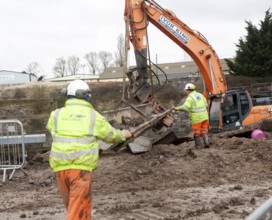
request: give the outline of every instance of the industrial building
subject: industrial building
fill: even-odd
[[[4,70],[0,70],[0,85],[1,87],[8,86],[24,84],[30,82],[37,81],[37,77],[35,75],[24,72],[20,72]]]

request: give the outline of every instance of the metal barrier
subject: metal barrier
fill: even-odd
[[[17,120],[0,120],[0,168],[3,172],[3,182],[5,182],[6,178],[7,171],[11,171],[12,172],[8,175],[10,180],[13,176],[16,170],[20,169],[26,176],[27,174],[23,169],[26,163],[26,155],[24,137],[24,133],[23,126],[21,122]]]
[[[271,198],[267,200],[259,207],[250,215],[245,219],[248,220],[272,220],[272,198]]]

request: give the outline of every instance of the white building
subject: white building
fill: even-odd
[[[88,82],[98,82],[99,80],[99,75],[95,75],[94,77],[94,75],[86,74],[74,74],[76,75],[72,75],[60,77],[54,78],[45,79],[42,81],[55,82],[68,82],[78,79]]]
[[[37,81],[37,77],[35,75],[24,72],[19,72],[3,70],[0,70],[0,86],[9,86],[23,84],[30,82]]]

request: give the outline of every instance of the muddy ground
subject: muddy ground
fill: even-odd
[[[93,219],[98,220],[116,219],[153,220],[175,220],[182,219],[201,220],[205,219],[212,220],[245,219],[253,210],[270,197],[272,193],[272,144],[271,140],[255,140],[242,137],[222,138],[218,135],[210,135],[212,143],[210,148],[195,150],[192,142],[185,142],[178,145],[154,145],[150,152],[134,155],[127,151],[116,153],[101,154],[98,167],[94,173],[93,190]],[[0,182],[0,220],[32,219],[41,220],[65,219],[65,210],[56,185],[54,175],[50,169],[48,162],[42,160],[40,155],[30,155],[25,170],[29,176],[24,175],[20,170],[16,171],[12,180],[8,180],[4,183]]]
[[[162,145],[154,145],[150,152],[134,155],[128,151],[106,153],[101,155],[97,169],[94,173],[93,188],[93,220],[100,220],[177,220],[181,219],[198,220],[237,220],[244,219],[257,207],[269,198],[272,193],[272,140],[255,140],[244,137],[236,137],[228,138],[220,134],[210,134],[211,144],[210,148],[195,150],[193,141],[176,144]],[[28,151],[27,164],[24,169],[28,174],[27,176],[18,169],[12,179],[2,183],[3,173],[0,171],[0,220],[17,220],[22,219],[45,220],[65,220],[65,209],[58,191],[53,173],[50,168],[47,159],[46,154],[32,153]],[[4,106],[0,106],[1,116],[11,116],[29,115],[33,117],[29,107],[37,109],[35,105],[27,107],[14,106],[14,100]],[[103,103],[110,103],[107,98],[115,100],[107,95],[112,93],[102,90],[92,96],[94,101],[102,98],[100,94],[107,94],[103,99],[102,104],[94,102],[96,107],[100,110]],[[187,132],[188,122],[182,121],[180,127],[172,130],[182,133]],[[170,88],[165,99],[172,101],[171,90],[174,98],[177,96],[175,91]],[[48,115],[41,121],[37,124],[44,128]],[[31,120],[22,118],[25,126]],[[26,94],[25,92],[17,90],[19,95]],[[41,109],[49,114],[49,109]],[[121,92],[116,88],[116,94]],[[45,112],[38,112],[39,115]]]

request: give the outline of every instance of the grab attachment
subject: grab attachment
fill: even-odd
[[[151,118],[138,126],[130,130],[131,135],[132,134],[131,138],[127,139],[125,142],[117,144],[115,144],[111,146],[102,152],[108,152],[112,150],[117,152],[118,151],[123,148],[127,147],[128,144],[132,142],[138,137],[146,131],[151,128],[154,127],[163,120],[168,120],[168,115],[172,110],[174,108],[172,108],[160,113],[156,114],[151,116]]]

